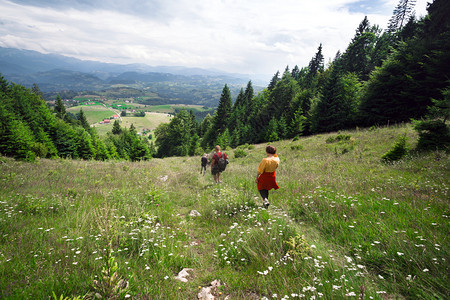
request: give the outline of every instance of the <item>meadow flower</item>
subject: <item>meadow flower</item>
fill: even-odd
[[[341,288],[341,286],[333,285],[332,286],[333,290],[337,290]]]

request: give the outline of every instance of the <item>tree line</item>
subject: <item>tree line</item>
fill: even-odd
[[[282,74],[277,71],[264,91],[255,96],[251,80],[243,87],[233,103],[227,84],[223,88],[217,110],[211,115],[206,116],[200,124],[196,123],[191,114],[183,110],[175,116],[169,124],[161,124],[156,131],[157,156],[192,155],[211,149],[216,144],[226,147],[235,147],[242,144],[268,142],[300,136],[360,127],[366,127],[418,120],[415,125],[422,137],[432,131],[439,132],[442,141],[431,141],[423,148],[443,147],[448,149],[449,137],[449,127],[446,123],[449,112],[450,20],[450,1],[436,0],[427,7],[428,15],[417,21],[413,11],[415,1],[401,0],[397,6],[386,30],[382,30],[378,25],[371,25],[366,16],[356,29],[355,34],[344,52],[338,52],[332,61],[325,67],[321,44],[307,66],[302,68],[295,66],[291,71],[288,65]]]

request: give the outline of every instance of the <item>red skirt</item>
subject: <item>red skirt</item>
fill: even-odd
[[[277,183],[276,182],[276,177],[275,172],[265,172],[259,176],[258,185],[257,183],[258,190],[264,190],[279,189],[279,187]]]

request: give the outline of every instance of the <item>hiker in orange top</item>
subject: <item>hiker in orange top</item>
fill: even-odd
[[[269,195],[269,190],[274,189],[280,188],[276,182],[276,178],[275,171],[279,165],[280,161],[276,153],[276,148],[270,145],[266,147],[266,153],[267,157],[263,158],[258,168],[255,182],[257,183],[257,186],[261,196],[263,199],[263,206],[268,209],[269,203],[268,199]]]
[[[211,173],[213,176],[216,183],[221,183],[220,175],[225,169],[228,162],[228,158],[226,153],[219,150],[221,150],[219,145],[218,144],[215,148],[215,153],[212,158],[211,163]]]

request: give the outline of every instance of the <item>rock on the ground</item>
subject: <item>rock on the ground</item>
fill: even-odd
[[[199,211],[194,210],[192,210],[189,214],[189,216],[194,217],[198,217],[202,215],[198,212]]]
[[[211,281],[211,285],[207,287],[203,287],[200,291],[197,296],[199,300],[212,300],[216,299],[214,295],[217,294],[217,287],[221,286],[220,281],[216,280],[215,279],[212,283]]]
[[[188,281],[187,277],[191,276],[194,270],[190,268],[185,268],[181,270],[175,278],[175,279],[180,281],[183,282],[188,282]]]

